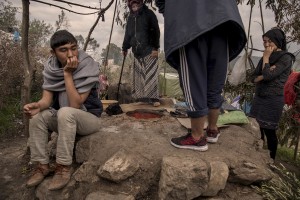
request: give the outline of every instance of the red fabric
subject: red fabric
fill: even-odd
[[[299,124],[300,122],[300,113],[295,113],[297,114],[292,115],[292,118],[298,122]]]
[[[300,77],[300,73],[298,72],[292,72],[289,76],[287,81],[286,82],[284,86],[284,99],[286,104],[289,105],[293,105],[295,101],[297,95],[294,89],[294,86],[297,81],[299,81]]]

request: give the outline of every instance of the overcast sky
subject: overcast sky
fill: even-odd
[[[70,26],[68,30],[75,35],[81,34],[85,39],[91,27],[94,23],[97,17],[97,14],[89,15],[79,15],[65,11],[67,18],[69,21]],[[61,13],[61,9],[36,2],[30,1],[30,18],[31,20],[35,18],[50,23],[54,27],[55,23],[58,19],[58,15]],[[96,39],[100,45],[100,49],[104,48],[108,44],[111,27],[114,8],[114,3],[105,15],[105,23],[100,20],[93,32],[92,37]],[[257,4],[253,10],[250,32],[254,44],[254,48],[263,49],[262,41],[261,37],[262,33],[260,12]],[[124,35],[124,31],[121,26],[114,23],[113,32],[111,42],[121,47]],[[62,6],[71,10],[82,13],[90,13],[95,11],[95,10],[78,7],[49,0],[42,0],[42,1]],[[270,10],[263,9],[265,28],[266,31],[275,26],[274,15]],[[245,27],[246,33],[248,33],[250,10],[250,6],[242,5],[244,6],[239,6],[240,13]],[[92,7],[99,7],[99,0],[69,0],[67,1]],[[162,15],[157,12],[155,12],[158,18],[161,34],[161,38],[160,40],[162,50],[163,48],[164,27],[163,24],[164,21]],[[20,13],[22,10],[22,4],[20,0],[9,0],[15,6],[20,7]],[[108,0],[102,0],[102,8],[106,7],[110,1]],[[254,55],[260,55],[262,54],[256,51]],[[291,48],[290,51],[294,52],[295,48]]]

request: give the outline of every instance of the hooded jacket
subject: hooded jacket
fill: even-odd
[[[169,64],[175,68],[179,68],[179,60],[177,54],[174,55],[179,48],[184,46],[196,38],[222,24],[223,33],[228,36],[229,56],[230,61],[234,59],[242,50],[246,43],[246,36],[241,18],[238,9],[237,5],[235,0],[158,0],[155,1],[160,13],[163,13],[165,21],[164,48],[166,55],[166,59]]]
[[[132,51],[135,57],[138,58],[144,57],[150,54],[154,50],[158,50],[159,48],[160,31],[159,28],[157,18],[153,11],[149,9],[144,3],[143,5],[137,13],[133,13],[131,12],[127,20],[126,29],[123,43],[122,48],[123,51],[127,51],[128,49],[132,47]]]

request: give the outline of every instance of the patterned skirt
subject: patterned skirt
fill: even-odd
[[[256,120],[261,128],[271,129],[275,130],[278,129],[278,124],[281,117],[284,105],[284,97],[282,96],[255,96],[252,105],[251,110],[249,116],[252,117],[256,118]]]
[[[159,101],[158,80],[158,58],[156,57],[152,57],[150,53],[149,55],[146,56],[142,58],[134,58],[133,74],[132,89],[132,96],[136,101],[147,102],[152,103],[150,102],[155,102]]]

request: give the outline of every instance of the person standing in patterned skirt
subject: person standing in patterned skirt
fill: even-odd
[[[265,142],[265,135],[267,140],[267,145],[270,152],[270,157],[275,161],[278,143],[278,139],[276,133],[283,110],[284,104],[284,85],[290,74],[292,65],[295,60],[295,56],[287,51],[285,33],[280,28],[275,27],[263,34],[262,38],[264,47],[265,49],[262,57],[252,75],[252,82],[256,84],[256,90],[249,116],[255,118],[259,125],[261,134],[261,139]]]
[[[128,6],[130,10],[130,14],[127,20],[126,29],[123,43],[122,47],[123,55],[126,56],[129,48],[131,48],[134,55],[133,71],[132,92],[132,97],[138,102],[144,102],[153,104],[155,106],[159,106],[158,75],[158,52],[159,46],[160,32],[157,18],[153,11],[149,9],[143,2],[143,0],[128,0]]]

